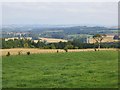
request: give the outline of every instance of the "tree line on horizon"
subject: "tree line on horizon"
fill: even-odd
[[[74,39],[73,41],[63,42],[55,43],[51,43],[41,42],[39,41],[36,43],[31,40],[26,40],[28,39],[22,40],[16,40],[18,39],[14,40],[11,40],[5,41],[5,39],[2,39],[2,47],[0,48],[4,49],[17,48],[33,48],[48,49],[80,49],[95,48],[93,49],[98,48],[120,48],[120,42],[110,42],[102,43],[101,44],[102,39],[100,39],[101,41],[97,41],[98,38],[96,38],[96,43],[91,43],[93,44],[89,43],[83,43],[78,39]],[[96,37],[95,35],[94,38]]]

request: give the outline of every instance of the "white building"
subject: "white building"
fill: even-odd
[[[20,39],[17,37],[14,37],[10,38],[5,38],[5,41],[12,40],[14,41],[16,39]]]

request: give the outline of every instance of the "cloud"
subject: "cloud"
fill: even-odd
[[[72,13],[77,13],[81,11],[78,9],[73,9],[75,8],[69,9],[70,8],[66,9],[66,11]]]
[[[87,24],[85,23],[94,24],[103,24],[108,25],[117,24],[117,22],[118,16],[117,18],[118,12],[118,6],[117,8],[118,3],[116,2],[80,2],[29,2],[31,3],[25,2],[21,2],[17,3],[16,2],[12,3],[3,3],[2,8],[3,12],[2,17],[3,15],[3,22],[6,24],[10,24],[15,23],[19,24],[20,23],[24,23],[28,24],[30,23],[34,23],[39,24],[37,23],[44,24],[80,24]]]

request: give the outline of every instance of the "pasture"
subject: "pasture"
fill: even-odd
[[[89,51],[85,52],[70,52],[64,53],[66,52],[60,53],[43,53],[39,54],[21,55],[3,56],[2,57],[2,69],[3,69],[2,73],[3,77],[2,76],[3,81],[2,82],[3,88],[117,88],[118,86],[118,52],[116,51]]]

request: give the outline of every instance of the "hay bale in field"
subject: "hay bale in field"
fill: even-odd
[[[6,56],[10,56],[10,52],[8,52]]]
[[[30,52],[27,52],[27,55],[30,55]]]
[[[19,50],[18,55],[21,55],[22,51],[20,51]]]

